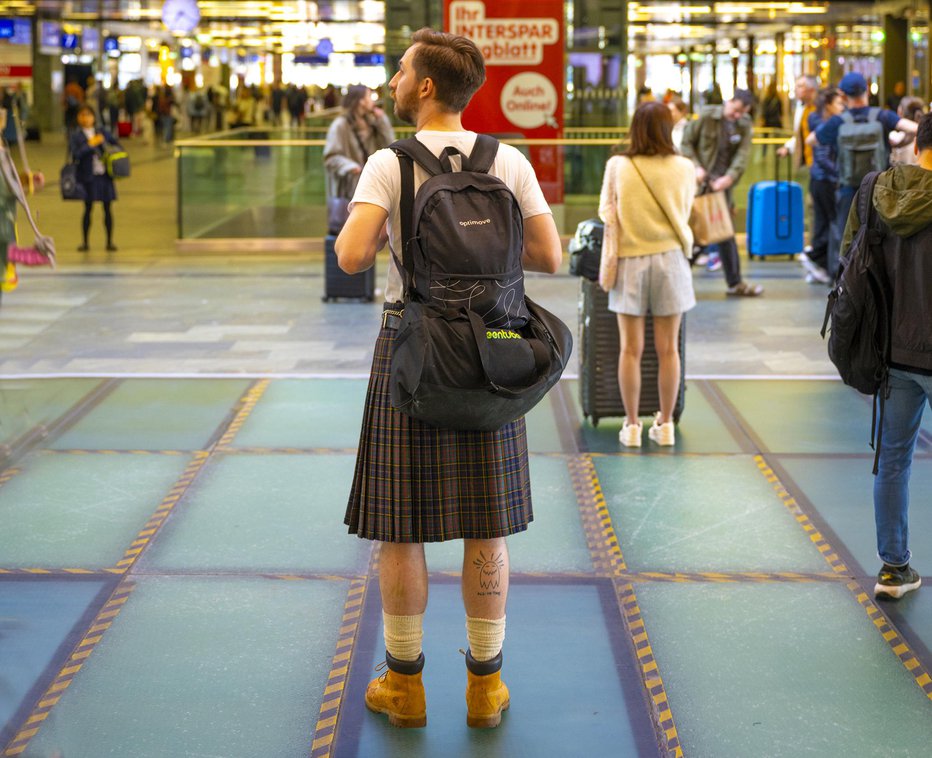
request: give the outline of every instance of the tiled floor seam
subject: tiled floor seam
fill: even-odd
[[[193,458],[153,514],[114,567],[111,573],[127,574],[147,547],[221,442],[230,443],[268,386],[268,379],[252,383],[234,407],[239,407],[214,434],[214,440],[206,450],[194,451]],[[58,702],[60,694],[50,699],[47,692],[33,712],[18,728],[16,735],[4,755],[21,755],[46,718],[50,709]],[[129,579],[119,585],[92,624],[90,630],[100,628],[100,633],[91,638],[89,630],[72,659],[80,652],[82,662],[89,655],[94,645],[85,646],[89,638],[96,644],[119,611],[108,610],[115,604],[123,605],[134,585]],[[66,679],[62,679],[63,674],[59,674],[49,691],[59,693],[68,687],[81,666],[75,666],[69,661],[64,670],[70,671]],[[109,619],[106,624],[100,625],[103,618]],[[115,386],[115,382],[106,383]],[[80,403],[73,407],[80,408]]]
[[[125,580],[118,585],[95,617],[79,643],[75,647],[56,677],[40,698],[30,714],[25,719],[3,752],[3,756],[19,756],[23,754],[31,741],[71,683],[83,665],[123,607],[135,587],[131,580]]]
[[[104,379],[49,424],[39,424],[25,432],[9,445],[0,445],[0,464],[10,467],[42,442],[47,444],[69,429],[106,399],[119,385],[122,380],[114,379]]]
[[[343,697],[357,641],[370,578],[377,576],[378,557],[379,553],[377,546],[373,546],[367,574],[351,581],[344,607],[339,634],[327,681],[324,688],[323,698],[311,743],[310,758],[326,758],[330,756],[333,749],[343,703]]]
[[[611,578],[618,602],[623,625],[633,649],[643,687],[646,691],[650,716],[661,751],[671,758],[682,758],[684,754],[657,662],[654,658],[632,584],[621,578],[627,569],[591,456],[582,455],[568,461],[569,468],[580,511],[581,519],[594,566],[598,574]]]
[[[848,576],[849,570],[836,551],[803,511],[762,455],[756,455],[755,461],[761,473],[773,487],[782,504],[787,508],[809,537],[812,543],[835,573],[840,576],[846,576],[849,580],[846,584],[847,589],[853,594],[855,599],[864,610],[884,640],[913,678],[918,686],[928,698],[932,701],[932,677],[927,669],[914,653],[887,616],[872,600],[869,594],[854,577]]]

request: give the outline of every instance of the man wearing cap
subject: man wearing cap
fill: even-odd
[[[863,75],[857,72],[849,72],[840,80],[839,87],[846,102],[847,110],[844,114],[832,116],[805,140],[810,145],[820,144],[833,147],[838,151],[840,132],[844,124],[878,121],[883,133],[883,144],[886,157],[882,164],[873,168],[884,171],[889,163],[889,133],[895,130],[916,134],[917,124],[912,120],[900,118],[896,113],[869,106],[867,83]],[[849,211],[862,177],[852,177],[848,182],[840,175],[836,196],[836,214],[832,224],[828,251],[827,270],[833,281],[836,276],[842,238]]]

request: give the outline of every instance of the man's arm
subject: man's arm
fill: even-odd
[[[536,271],[546,273],[555,273],[558,269],[562,260],[562,244],[552,214],[548,213],[544,213],[524,219],[524,247],[522,259],[523,268],[528,271]]]
[[[335,249],[340,268],[348,274],[360,273],[374,265],[376,253],[385,246],[387,239],[386,223],[388,214],[382,207],[369,203],[354,203],[348,219],[335,242]]]
[[[682,155],[688,158],[698,165],[699,161],[697,151],[698,137],[700,130],[701,117],[689,121],[684,130],[680,151]]]
[[[901,118],[896,125],[896,131],[907,132],[905,133],[916,135],[918,128],[918,123],[909,119]]]

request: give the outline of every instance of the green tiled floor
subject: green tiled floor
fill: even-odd
[[[687,756],[798,756],[802,754],[864,756],[922,756],[932,742],[932,721],[929,701],[891,651],[852,594],[842,585],[674,585],[646,584],[638,587],[638,598]]]
[[[367,383],[365,380],[346,380],[338,382],[322,380],[283,380],[272,383],[263,395],[261,402],[237,434],[233,443],[234,447],[346,448],[355,448],[358,440]]]
[[[366,383],[364,379],[201,379],[34,380],[0,394],[11,414],[0,492],[0,657],[22,656],[14,677],[0,667],[0,725],[9,755],[168,758],[334,755],[657,755],[714,756],[879,755],[925,756],[932,733],[932,704],[918,683],[930,668],[932,603],[923,592],[882,608],[917,659],[906,668],[847,584],[870,589],[874,569],[870,459],[861,435],[871,409],[863,399],[835,381],[691,381],[675,449],[620,449],[617,419],[604,419],[597,428],[579,420],[576,381],[563,382],[528,418],[535,522],[509,542],[513,573],[505,663],[514,703],[500,731],[472,732],[462,722],[463,615],[459,600],[460,542],[427,547],[433,580],[426,624],[430,718],[427,731],[400,732],[364,709],[360,694],[381,655],[380,614],[368,543],[347,535],[343,519]],[[924,449],[914,465],[914,550],[918,568],[927,569],[932,460]],[[58,703],[33,710],[62,671],[74,677]],[[804,524],[824,537],[823,552],[837,551],[848,572],[836,578]],[[103,606],[118,580],[135,586],[124,605]],[[79,670],[68,669],[69,657],[86,635],[92,650]],[[37,591],[45,591],[50,605],[36,615]],[[119,614],[88,632],[95,614]],[[895,712],[878,730],[875,714]],[[784,503],[796,501],[804,522]]]
[[[101,382],[97,379],[8,379],[0,382],[0,445],[13,443],[18,437],[33,430],[42,430],[57,419]]]
[[[797,382],[723,381],[717,383],[723,393],[735,407],[768,451],[802,453],[849,453],[858,454],[869,452],[871,413],[869,400],[853,391],[839,391],[838,382]]]
[[[71,429],[51,444],[56,449],[96,449],[193,450],[205,447],[213,434],[249,385],[245,380],[167,380],[139,379],[125,381]]]
[[[355,459],[345,455],[249,455],[219,455],[205,470],[140,565],[146,571],[220,571],[262,573],[352,573],[364,567],[361,542],[348,539],[342,520]]]
[[[188,463],[188,455],[121,455],[113,454],[63,455],[36,452],[20,464],[21,471],[0,488],[0,568],[72,568],[101,569],[114,566],[153,513]]]
[[[628,568],[641,571],[767,571],[823,572],[830,569],[754,463],[748,456],[718,457],[651,456],[647,458],[596,458],[596,466]]]
[[[309,724],[317,718],[338,633],[346,582],[245,579],[147,578],[140,580],[124,608],[30,746],[36,755],[53,755],[56,750],[72,756],[146,756],[152,758],[177,758],[181,756],[306,756]]]

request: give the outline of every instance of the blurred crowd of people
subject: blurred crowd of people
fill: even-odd
[[[161,85],[146,86],[141,79],[132,80],[122,89],[115,85],[104,89],[93,76],[82,83],[72,77],[65,86],[62,102],[65,128],[70,133],[77,125],[77,110],[85,104],[94,111],[98,123],[122,137],[142,135],[150,130],[159,143],[171,143],[178,132],[196,135],[208,132],[248,126],[302,126],[309,115],[339,108],[343,95],[335,85],[305,87],[294,84],[242,85],[232,92],[222,85],[214,84],[201,88]]]

